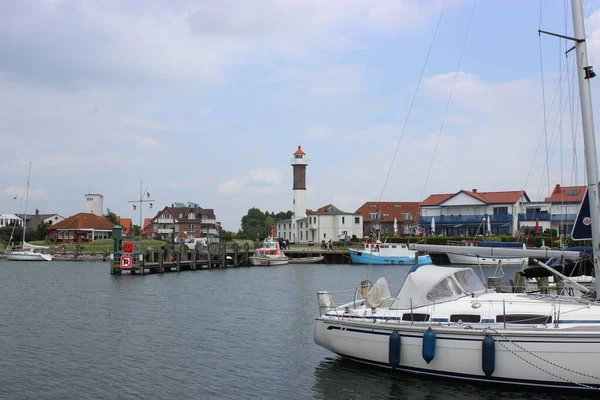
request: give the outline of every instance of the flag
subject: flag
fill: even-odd
[[[150,207],[152,210],[153,206],[153,203],[150,203]]]
[[[536,218],[535,230],[536,234],[539,234],[540,232],[539,220],[540,219]]]
[[[491,235],[491,218],[489,215],[487,218],[487,227],[488,235]]]
[[[148,200],[150,197],[150,193],[148,192],[146,193]]]
[[[394,226],[393,224],[394,233],[397,234],[398,232],[398,227],[397,218],[394,218]]]
[[[431,229],[432,235],[435,234],[436,230],[435,227],[435,219],[436,218],[432,217],[431,222]]]
[[[133,205],[133,209],[134,211],[138,208],[137,207],[136,205]]]

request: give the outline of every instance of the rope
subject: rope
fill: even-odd
[[[485,333],[492,332],[504,339],[520,350],[536,358],[557,368],[595,380],[600,380],[600,377],[595,376],[581,372],[562,366],[544,358],[526,349],[514,342],[509,338],[491,327],[480,329]],[[563,380],[572,384],[595,390],[600,391],[600,388],[595,387],[571,380],[556,374],[541,367],[542,366],[537,365],[526,359],[519,354],[508,347],[501,341],[497,341],[502,347],[523,361],[537,369],[538,369],[556,378]],[[478,329],[468,326],[472,329]]]
[[[550,193],[550,180],[549,161],[548,146],[547,123],[546,105],[545,96],[544,74],[543,61],[543,57],[542,44],[541,33],[538,34],[539,50],[540,64],[542,93],[543,113],[544,127],[544,131],[546,154],[546,163],[547,177],[548,193]],[[541,26],[543,11],[543,0],[540,0],[540,16],[539,27],[541,30]],[[560,91],[560,85],[559,88]]]
[[[404,124],[399,138],[397,142],[392,161],[388,170],[381,193],[379,202],[381,201],[391,173],[399,148],[401,142],[405,132],[409,118],[411,114],[414,103],[423,78],[428,61],[432,50],[445,9],[448,0],[445,0],[442,7],[434,32],[432,39],[430,43],[422,69],[414,92]]]
[[[469,19],[463,43],[461,49],[458,62],[455,73],[453,78],[451,87],[448,99],[446,105],[441,125],[439,130],[434,149],[430,163],[424,183],[420,198],[424,198],[424,194],[433,165],[434,160],[436,155],[439,144],[440,138],[444,128],[452,97],[456,82],[459,72],[463,56],[470,30],[477,0],[474,0],[473,5]]]

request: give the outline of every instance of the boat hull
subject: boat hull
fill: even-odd
[[[349,252],[352,262],[356,264],[376,264],[399,265],[416,265],[431,264],[432,262],[430,255],[421,255],[417,257],[405,257],[383,256],[360,251],[353,249],[349,249]]]
[[[475,265],[496,265],[500,262],[502,262],[502,265],[528,265],[529,261],[528,257],[483,257],[469,254],[447,253],[448,258],[452,264]]]
[[[253,266],[272,266],[285,265],[289,263],[288,257],[272,257],[256,256],[252,256],[248,259]]]
[[[293,264],[307,264],[318,263],[324,260],[324,256],[320,256],[316,257],[310,257],[290,258],[288,263]]]
[[[6,259],[12,261],[52,261],[52,255],[43,253],[23,252],[11,252],[5,254]]]
[[[488,377],[482,370],[483,330],[466,330],[462,328],[450,328],[427,324],[419,326],[407,324],[391,324],[385,327],[368,322],[359,323],[320,317],[316,322],[314,339],[316,343],[346,358],[390,369],[390,336],[393,330],[397,330],[400,336],[400,361],[396,369],[407,372],[484,382],[507,383],[522,385],[586,389],[577,383],[599,388],[597,361],[600,356],[600,334],[597,330],[589,333],[575,332],[539,335],[528,333],[505,332],[502,337],[494,334],[495,348],[494,372]],[[430,326],[436,334],[434,359],[428,364],[423,357],[423,335]],[[585,376],[572,371],[578,371],[591,375]]]

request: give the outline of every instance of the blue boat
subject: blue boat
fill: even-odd
[[[348,249],[352,262],[358,264],[376,264],[399,265],[423,265],[432,263],[430,255],[418,255],[417,251],[408,249],[407,244],[403,243],[385,243],[377,242],[375,243],[364,243],[364,249]]]

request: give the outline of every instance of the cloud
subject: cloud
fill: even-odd
[[[25,198],[26,189],[25,187],[13,186],[9,186],[2,191],[8,195],[12,197],[17,197],[17,199]],[[29,198],[42,198],[46,197],[46,192],[44,188],[29,188]]]
[[[136,141],[136,145],[139,147],[144,148],[154,148],[159,146],[159,142],[155,139],[151,137],[138,137]]]
[[[223,196],[227,196],[240,193],[251,195],[258,195],[280,193],[283,189],[283,174],[280,170],[276,169],[261,167],[249,171],[246,176],[237,179],[224,181],[218,185],[218,193]]]
[[[361,64],[335,65],[334,64],[322,64],[317,66],[302,68],[283,68],[277,71],[271,76],[270,80],[275,83],[291,83],[307,89],[317,94],[325,95],[355,93],[362,89],[366,70],[365,66]]]

